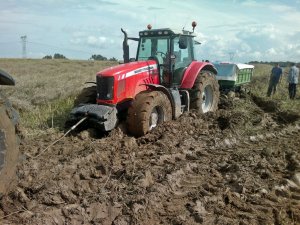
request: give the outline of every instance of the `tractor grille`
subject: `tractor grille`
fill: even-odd
[[[114,77],[107,77],[97,76],[96,81],[97,79],[97,98],[103,100],[109,100],[113,99],[113,91],[114,81]]]

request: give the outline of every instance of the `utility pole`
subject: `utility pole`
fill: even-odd
[[[27,54],[26,45],[27,40],[27,36],[25,35],[23,36],[21,36],[22,46],[22,58],[26,58]]]

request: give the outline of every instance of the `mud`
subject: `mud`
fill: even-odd
[[[53,132],[34,140],[25,140],[21,146],[24,158],[18,170],[19,184],[9,194],[2,197],[0,208],[1,224],[111,224],[116,225],[141,224],[300,224],[300,156],[299,152],[300,138],[299,118],[291,113],[277,110],[266,109],[255,103],[250,96],[235,98],[223,98],[217,112],[199,116],[196,112],[187,113],[175,121],[168,122],[143,137],[137,139],[126,134],[119,128],[110,133],[107,137],[95,139],[92,130],[84,131],[74,136],[66,137],[43,153],[39,155],[48,145],[59,138],[63,134]]]

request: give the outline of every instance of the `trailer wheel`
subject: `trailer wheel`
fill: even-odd
[[[18,144],[19,142],[17,134],[18,130],[17,128],[18,124],[18,115],[6,98],[0,93],[0,195],[1,195],[7,192],[11,184],[15,177],[16,167],[18,161],[19,153]]]
[[[209,111],[213,112],[217,110],[218,106],[219,96],[220,96],[219,87],[218,81],[216,79],[214,74],[213,74],[209,71],[201,71],[199,75],[197,77],[193,87],[191,91],[190,90],[191,102],[190,107],[191,109],[195,109],[202,113],[211,112]]]
[[[92,86],[84,88],[76,98],[74,101],[74,105],[75,107],[80,105],[81,104],[96,104],[97,92],[96,86]]]
[[[159,91],[152,91],[148,92],[144,92],[137,95],[131,106],[128,110],[127,121],[127,127],[129,132],[135,136],[141,136],[145,134],[153,129],[158,125],[164,122],[164,121],[168,121],[172,119],[172,112],[171,105],[169,100],[165,94]]]

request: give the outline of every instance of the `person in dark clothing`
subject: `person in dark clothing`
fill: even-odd
[[[299,72],[299,68],[296,67],[295,63],[293,63],[292,66],[289,71],[288,78],[289,88],[288,86],[289,94],[290,99],[294,99],[296,95],[296,90],[298,82]]]
[[[273,96],[275,94],[277,87],[278,83],[281,81],[282,73],[282,67],[281,69],[278,62],[272,69],[270,78],[269,83],[268,91],[267,92],[267,96],[270,97],[273,92]]]

